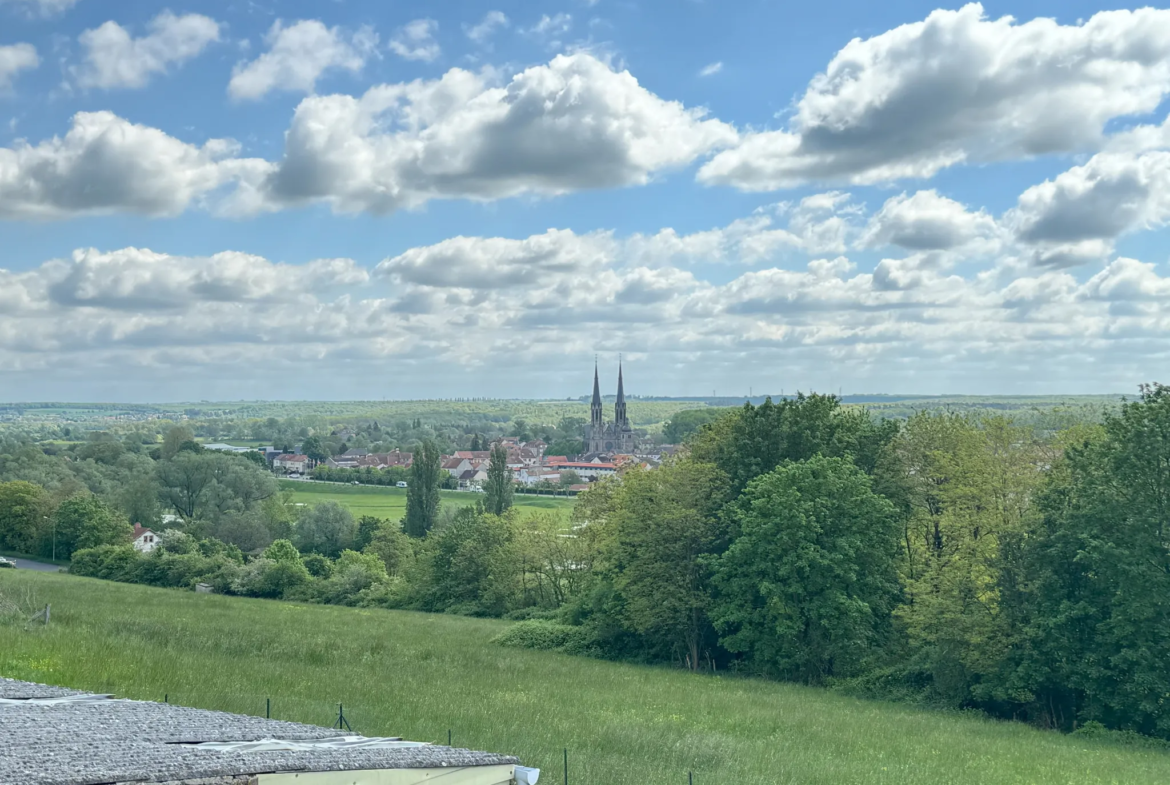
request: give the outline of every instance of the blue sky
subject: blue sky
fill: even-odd
[[[981,394],[1125,392],[1156,378],[1167,356],[1170,132],[1162,128],[1170,86],[1170,12],[1109,3],[733,2],[203,2],[192,5],[87,0],[0,0],[0,399],[141,400],[236,398],[563,397],[588,392],[591,359],[626,356],[631,393],[684,395],[772,390]]]

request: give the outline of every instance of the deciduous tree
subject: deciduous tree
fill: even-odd
[[[719,560],[715,580],[718,596],[713,616],[727,650],[743,653],[755,670],[788,679],[816,683],[829,677],[857,674],[885,639],[899,594],[897,567],[899,530],[893,506],[872,491],[868,477],[846,459],[816,456],[808,460],[787,463],[751,482],[732,508],[732,520],[739,535]]]
[[[353,545],[356,527],[353,516],[347,508],[334,501],[327,501],[315,505],[302,515],[296,525],[296,543],[301,551],[318,553],[334,559]]]
[[[404,520],[404,532],[413,537],[424,537],[433,527],[440,503],[440,490],[442,469],[440,452],[433,441],[425,440],[414,451],[407,491],[407,508]]]
[[[709,559],[726,545],[726,530],[718,513],[727,498],[728,477],[712,464],[683,461],[653,471],[633,470],[626,473],[617,491],[611,521],[614,531],[612,563],[617,567],[615,584],[625,600],[623,620],[632,629],[676,653],[677,659],[695,671],[704,665],[715,642],[709,614],[711,595]]]
[[[512,507],[514,487],[512,472],[507,463],[507,451],[502,444],[497,444],[491,449],[488,476],[484,487],[485,495],[485,508],[488,513],[499,516]]]
[[[24,481],[0,482],[0,549],[25,553],[32,553],[38,544],[42,530],[46,525],[46,520],[50,510],[50,502],[48,494],[40,486]]]
[[[82,495],[67,499],[58,506],[55,515],[55,540],[57,557],[67,559],[74,551],[104,545],[116,545],[129,543],[134,529],[123,516],[95,497]],[[47,553],[51,545],[47,544],[41,547]]]

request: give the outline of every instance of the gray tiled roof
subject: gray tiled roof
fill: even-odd
[[[318,771],[478,766],[516,764],[516,757],[430,745],[401,749],[336,749],[223,752],[184,746],[180,742],[322,739],[340,736],[340,731],[295,723],[141,701],[108,700],[91,702],[45,704],[34,701],[0,704],[0,774],[1,785],[88,785],[123,782],[166,782],[280,771]],[[0,698],[58,697],[78,692],[0,679]]]
[[[45,698],[81,694],[79,691],[64,688],[14,680],[0,677],[0,699],[14,699]]]

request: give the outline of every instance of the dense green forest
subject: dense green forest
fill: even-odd
[[[162,443],[99,433],[60,448],[9,437],[0,450],[0,549],[73,557],[74,572],[117,580],[187,588],[205,582],[221,593],[520,619],[503,642],[611,659],[667,663],[698,671],[732,671],[989,713],[1068,731],[1089,724],[1170,739],[1170,663],[1170,556],[1165,521],[1170,492],[1170,389],[1154,385],[1131,402],[1099,409],[1092,405],[1006,412],[929,410],[894,420],[820,394],[671,418],[688,447],[659,470],[632,470],[581,493],[570,517],[515,514],[499,456],[482,503],[451,510],[441,505],[437,442],[419,441],[403,521],[354,517],[335,501],[298,507],[249,456],[203,452],[184,427],[169,426]],[[125,544],[129,521],[168,516],[161,548],[143,556]]]

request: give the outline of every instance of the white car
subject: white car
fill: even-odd
[[[408,486],[406,482],[400,481],[396,483],[396,487],[399,488],[407,488]]]
[[[0,568],[16,568],[17,566],[14,562],[10,560],[0,556]]]

